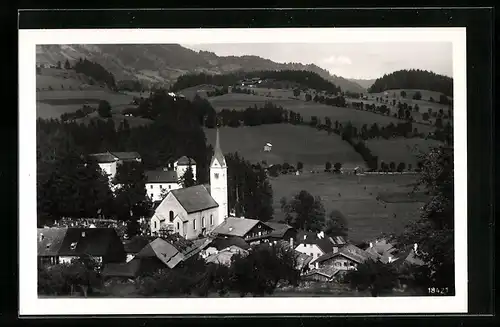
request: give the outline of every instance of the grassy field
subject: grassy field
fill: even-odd
[[[131,103],[133,96],[109,91],[104,89],[100,90],[92,90],[63,90],[45,91],[37,92],[37,118],[59,118],[61,114],[68,112],[74,112],[79,109],[85,104],[96,106],[100,100],[105,100],[109,102],[112,107],[122,107],[124,108]]]
[[[340,123],[350,121],[356,126],[360,127],[364,124],[370,124],[377,123],[380,125],[386,125],[392,122],[396,124],[402,121],[393,117],[385,116],[370,112],[345,108],[330,106],[316,103],[312,101],[308,102],[286,98],[272,98],[260,95],[252,95],[231,93],[216,97],[208,98],[214,108],[218,111],[225,109],[245,110],[247,108],[255,105],[262,106],[269,101],[288,110],[292,110],[301,114],[305,120],[310,120],[310,116],[316,116],[322,118],[329,117],[334,123],[337,119]],[[424,132],[433,130],[432,126],[427,126],[419,125],[418,128]]]
[[[220,128],[220,141],[223,151],[227,153],[236,151],[246,159],[252,162],[260,162],[265,159],[268,164],[282,164],[286,162],[295,166],[298,161],[304,162],[304,169],[323,169],[327,161],[342,163],[344,167],[364,166],[364,162],[360,155],[347,143],[335,134],[329,135],[325,131],[321,131],[305,126],[299,126],[284,124],[264,125],[250,127],[242,127],[236,128],[226,127]],[[215,129],[204,129],[208,143],[215,145]],[[272,152],[264,152],[263,147],[268,141],[273,145]]]
[[[345,175],[337,175],[325,173],[313,174],[305,173],[299,176],[291,175],[284,175],[270,179],[274,195],[274,220],[279,221],[284,217],[280,207],[280,199],[284,196],[289,199],[302,190],[306,190],[314,196],[320,196],[327,214],[334,209],[338,210],[344,214],[348,222],[349,228],[349,237],[353,242],[367,241],[378,237],[382,234],[399,233],[409,221],[416,219],[419,215],[419,208],[423,206],[421,202],[398,201],[393,203],[387,203],[377,200],[378,194],[401,194],[406,195],[411,191],[416,180],[416,175],[367,175],[363,176]]]
[[[409,138],[411,139],[403,138],[395,138],[393,139],[371,139],[366,141],[366,145],[374,155],[378,156],[379,162],[382,161],[389,163],[393,161],[397,164],[403,161],[406,165],[411,164],[415,168],[417,164],[417,155],[421,153],[427,153],[431,147],[440,145],[442,143],[435,140],[429,139]]]
[[[122,122],[126,119],[129,124],[131,128],[143,126],[149,124],[153,122],[152,120],[140,117],[125,117],[124,115],[120,114],[112,114],[112,118],[114,122],[116,128],[118,128]],[[96,112],[94,112],[83,118],[77,119],[76,122],[80,123],[89,124],[92,120],[101,119]]]

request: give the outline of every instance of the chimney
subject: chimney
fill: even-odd
[[[293,250],[293,238],[290,238],[290,246]]]
[[[373,248],[373,244],[371,241],[369,244],[370,249],[371,248]]]
[[[84,237],[86,236],[85,231],[82,231],[81,236]]]

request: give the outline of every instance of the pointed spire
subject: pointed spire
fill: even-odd
[[[220,144],[219,129],[217,126],[216,131],[216,143],[214,151],[214,156],[213,156],[211,164],[213,164],[215,160],[217,160],[221,166],[225,166],[226,164],[224,156],[221,149]]]

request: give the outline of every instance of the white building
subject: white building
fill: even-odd
[[[150,228],[153,233],[157,232],[161,229],[167,229],[179,234],[187,239],[192,239],[196,238],[200,235],[206,235],[221,223],[228,217],[227,164],[220,148],[218,129],[217,136],[216,145],[210,168],[210,184],[208,187],[204,185],[198,185],[186,188],[180,188],[170,191],[158,206],[150,222]],[[179,167],[182,167],[185,159],[181,158],[174,164],[175,172],[179,172]]]
[[[270,143],[266,143],[266,145],[264,147],[264,151],[266,152],[270,152],[272,149],[272,144]]]
[[[181,186],[178,181],[178,176],[176,171],[169,171],[166,169],[161,170],[145,171],[146,178],[146,182],[145,186],[147,195],[153,202],[162,200],[162,196],[171,191],[181,188]]]
[[[182,177],[190,165],[191,165],[193,173],[193,177],[195,181],[196,179],[196,161],[193,159],[186,156],[183,156],[174,162],[174,169],[177,173],[178,178]]]
[[[310,256],[313,258],[310,263],[311,266],[314,266],[317,259],[322,256],[329,253],[334,253],[338,252],[341,247],[345,244],[345,240],[336,238],[326,237],[323,232],[317,234],[313,233],[299,233],[297,236],[297,244],[295,250],[299,252]]]
[[[94,158],[97,162],[100,167],[108,176],[110,181],[115,177],[117,170],[117,166],[125,162],[142,162],[141,156],[136,152],[112,152],[114,153],[109,152],[102,153],[90,154],[90,157]]]

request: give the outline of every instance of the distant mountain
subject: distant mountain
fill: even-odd
[[[214,53],[205,51],[196,52],[176,44],[141,44],[135,45],[121,44],[113,45],[109,44],[93,45],[37,45],[36,63],[56,64],[60,60],[63,64],[67,59],[71,62],[84,58],[100,64],[112,73],[117,81],[124,80],[139,80],[145,83],[154,84],[171,85],[179,76],[189,73],[196,73],[221,74],[238,71],[287,70],[304,70],[314,72],[338,86],[344,91],[357,92],[366,92],[366,90],[358,84],[341,77],[330,74],[328,71],[313,64],[306,65],[298,63],[278,63],[256,56],[218,56]]]
[[[361,86],[362,88],[367,89],[371,87],[376,80],[377,79],[348,79],[348,80]]]

